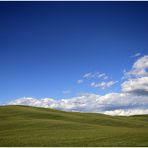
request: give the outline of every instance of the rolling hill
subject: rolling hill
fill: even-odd
[[[26,146],[30,147],[35,146],[68,146],[86,146],[84,147],[91,146],[148,146],[148,115],[143,115],[126,117],[114,116],[110,116],[101,114],[93,113],[85,113],[57,111],[52,109],[42,108],[23,106],[0,106],[0,146]]]

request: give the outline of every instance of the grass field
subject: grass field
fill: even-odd
[[[0,106],[0,146],[61,146],[120,146],[148,146],[148,115],[133,116],[129,117],[109,116],[100,114],[90,113],[80,113],[66,112],[49,109],[32,107],[22,106]]]

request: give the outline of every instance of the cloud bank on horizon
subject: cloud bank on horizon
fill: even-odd
[[[89,112],[102,113],[110,115],[120,115],[127,116],[131,115],[148,114],[148,55],[145,55],[137,60],[133,65],[130,71],[124,72],[124,81],[121,85],[121,91],[118,93],[109,93],[104,95],[92,94],[85,94],[71,98],[58,100],[49,98],[39,99],[26,97],[17,99],[8,103],[10,105],[27,105],[31,106],[51,108],[61,110],[67,111],[84,112]],[[101,88],[105,89],[106,88],[110,87],[119,81],[110,81],[106,82],[102,81],[104,82],[98,83],[92,82],[90,86],[92,87]],[[88,79],[97,78],[101,78],[104,80],[108,79],[108,76],[104,73],[88,73],[83,76],[83,78]],[[78,84],[83,83],[84,80],[78,80]],[[135,55],[139,57],[140,54]]]

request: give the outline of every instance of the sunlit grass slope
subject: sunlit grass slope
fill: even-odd
[[[135,116],[127,117],[119,117],[115,116],[115,117],[99,114],[91,113],[78,113],[66,112],[49,109],[32,107],[22,106],[0,106],[0,146],[61,146],[148,146],[148,115]]]

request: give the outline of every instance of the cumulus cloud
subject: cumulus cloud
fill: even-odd
[[[38,99],[29,97],[22,97],[24,98],[20,98],[10,102],[7,104],[14,105],[26,105],[40,107],[49,107],[50,105],[51,109],[54,105],[55,104],[55,100],[51,98]]]
[[[138,95],[148,95],[148,70],[147,72],[148,68],[148,56],[146,56],[148,55],[144,56],[140,58],[133,64],[132,68],[129,72],[125,72],[124,74],[127,79],[126,81],[121,84],[122,92],[131,93]]]
[[[80,96],[75,97],[68,99],[62,99],[60,100],[44,98],[46,99],[23,98],[17,99],[13,101],[12,101],[8,104],[15,105],[26,105],[40,107],[50,108],[62,110],[66,111],[85,112],[92,112],[103,113],[111,115],[133,115],[138,113],[139,114],[147,113],[148,100],[147,97],[138,96],[134,96],[130,94],[120,93],[109,93],[111,94],[104,95],[102,96],[94,94],[84,94]]]
[[[118,115],[119,116],[125,116],[138,115],[148,114],[148,109],[128,109],[126,110],[122,109],[118,109],[120,110],[109,111],[105,111],[104,114],[116,116]]]
[[[128,80],[123,83],[122,82],[121,88],[122,86],[122,91],[125,92],[138,94],[142,95],[140,94],[145,95],[143,94],[148,95],[148,77],[140,77],[142,78],[132,79]]]
[[[133,75],[134,77],[126,79],[121,85],[121,92],[117,93],[110,93],[105,95],[89,94],[82,94],[82,95],[67,99],[59,99],[59,100],[47,98],[42,99],[28,98],[21,98],[10,102],[9,104],[14,105],[27,105],[41,107],[47,107],[66,111],[85,112],[91,112],[102,113],[110,115],[116,115],[127,116],[131,115],[148,114],[148,70],[147,72],[148,64],[148,56],[144,56],[136,61],[133,65],[131,71],[127,72],[125,73],[129,75]],[[114,81],[108,81],[110,82],[95,83],[95,82],[91,83],[92,88],[93,87],[100,87],[104,88],[109,87],[118,82]],[[86,75],[84,76],[86,77],[90,77],[92,73],[90,75],[90,73]]]
[[[99,83],[93,82],[90,84],[92,87],[99,88],[103,89],[108,88],[112,86],[118,82],[119,81],[111,81],[107,82],[101,82]]]
[[[132,69],[131,70],[131,71],[125,73],[125,75],[127,78],[131,78],[135,77],[133,78],[148,76],[148,55],[147,55],[145,56],[144,56],[136,61],[133,65]]]

